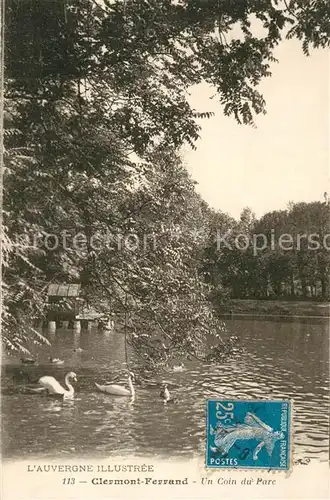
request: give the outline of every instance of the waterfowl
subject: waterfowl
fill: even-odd
[[[31,365],[36,363],[36,360],[32,358],[20,358],[22,364],[29,364]]]
[[[173,372],[180,372],[184,371],[184,365],[183,363],[179,364],[181,365],[173,366]]]
[[[104,385],[102,385],[95,383],[96,387],[102,392],[117,396],[129,396],[134,397],[135,395],[135,391],[132,380],[134,380],[134,375],[131,371],[130,373],[129,371],[128,382],[129,389],[119,385],[110,384]]]
[[[48,391],[48,394],[53,395],[61,395],[64,399],[68,399],[74,397],[74,389],[69,380],[77,381],[77,375],[73,372],[69,372],[65,377],[65,384],[68,389],[65,389],[54,377],[50,376],[44,376],[40,378],[38,382],[44,389]]]
[[[25,392],[30,393],[46,393],[46,389],[43,387],[34,387],[26,386],[24,390]]]
[[[172,398],[168,389],[168,384],[166,383],[164,383],[160,392],[160,398],[163,400],[164,404],[177,402],[177,400],[176,398]]]
[[[64,360],[60,360],[59,358],[55,358],[49,357],[49,359],[50,363],[60,365],[64,364]]]
[[[310,462],[310,458],[298,458],[298,459],[294,461],[294,465],[299,465],[297,464],[304,465],[308,465]]]
[[[79,347],[77,349],[76,347],[73,351],[77,353],[79,353],[83,352],[83,349]]]

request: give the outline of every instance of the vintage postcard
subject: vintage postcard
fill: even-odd
[[[329,74],[330,18],[327,0],[1,0],[1,333],[1,496],[4,500],[209,499],[329,499],[329,319],[330,291]]]

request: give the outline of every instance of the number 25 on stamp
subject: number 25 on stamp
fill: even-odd
[[[291,425],[291,406],[290,401],[244,400],[207,400],[207,432],[206,455],[206,467],[215,468],[263,469],[286,470],[290,469]]]

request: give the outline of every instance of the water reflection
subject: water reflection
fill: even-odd
[[[14,370],[23,370],[10,364],[4,367],[3,386],[3,455],[8,457],[37,456],[104,456],[115,455],[192,456],[204,452],[205,420],[205,399],[210,397],[233,398],[294,398],[294,457],[307,457],[328,460],[328,326],[326,321],[316,323],[230,320],[228,324],[228,335],[238,335],[246,352],[236,360],[229,360],[219,365],[202,365],[195,361],[187,362],[185,371],[159,374],[157,382],[165,378],[176,387],[170,391],[178,400],[176,404],[165,406],[159,397],[159,386],[136,387],[136,399],[112,396],[95,391],[94,381],[113,381],[118,375],[122,375],[121,382],[125,384],[125,354],[122,335],[115,333],[58,331],[51,348],[45,346],[38,355],[38,366],[24,367],[21,377],[20,387],[27,383],[27,377],[35,379],[42,375],[53,375],[61,382],[68,371],[74,370],[78,376],[76,399],[72,401],[54,401],[46,397],[24,394],[19,391],[17,379],[13,379]],[[46,363],[50,355],[66,360],[64,366],[58,367]]]

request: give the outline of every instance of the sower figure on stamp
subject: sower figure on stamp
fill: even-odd
[[[221,452],[223,455],[227,453],[237,440],[248,440],[253,439],[260,440],[260,442],[253,452],[253,460],[257,460],[260,451],[265,445],[268,455],[271,457],[276,441],[283,439],[285,435],[280,431],[275,431],[269,426],[263,422],[253,413],[247,413],[244,419],[244,424],[238,424],[231,426],[224,426],[219,422],[216,429],[211,429],[211,434],[215,434],[214,442],[215,446],[211,448],[211,451],[216,452]]]

